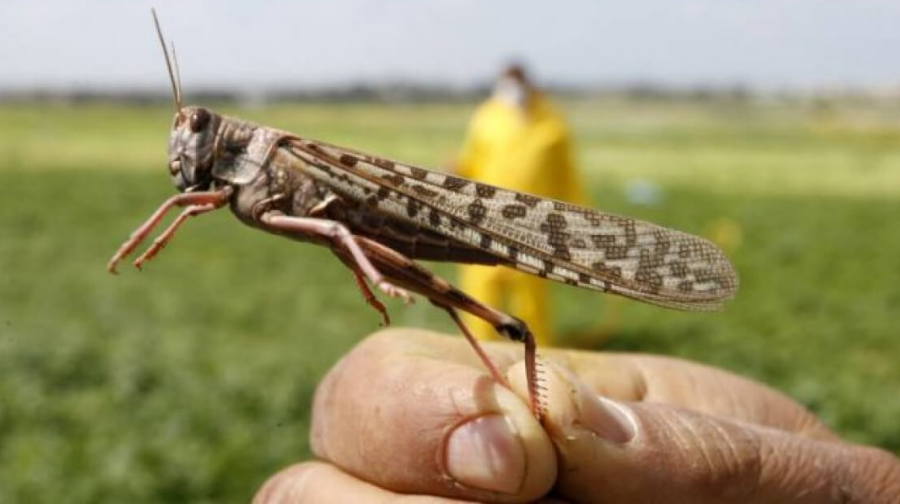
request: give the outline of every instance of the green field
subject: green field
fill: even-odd
[[[241,226],[226,211],[190,222],[172,244],[142,274],[126,266],[118,278],[105,273],[105,262],[128,233],[173,191],[164,166],[170,107],[3,105],[0,112],[0,502],[246,502],[268,473],[309,455],[307,435],[310,399],[317,380],[339,356],[377,326],[378,317],[362,303],[349,273],[326,251],[276,238]],[[742,235],[727,246],[743,281],[738,298],[723,313],[686,315],[559,286],[554,292],[558,327],[570,345],[677,355],[733,370],[774,386],[809,406],[846,438],[900,451],[900,108],[862,104],[644,102],[602,100],[564,104],[578,139],[580,163],[597,207],[698,233],[715,232],[717,222],[730,222]],[[226,111],[302,134],[429,166],[445,165],[459,143],[471,105],[294,105]],[[396,324],[452,330],[446,317],[423,302],[407,308],[390,302]],[[663,198],[653,206],[630,204],[625,192],[635,178],[659,182]]]

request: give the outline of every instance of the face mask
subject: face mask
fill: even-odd
[[[507,78],[501,78],[494,87],[494,97],[517,108],[524,110],[527,103],[527,90],[521,83],[513,79]]]

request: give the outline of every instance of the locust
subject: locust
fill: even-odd
[[[513,268],[542,278],[670,308],[686,310],[715,310],[735,295],[738,285],[737,273],[720,249],[705,239],[643,221],[497,187],[373,155],[218,114],[202,106],[185,106],[174,48],[167,50],[156,12],[152,14],[164,55],[176,108],[168,143],[168,171],[179,193],[166,200],[119,248],[106,267],[114,274],[118,263],[137,248],[175,207],[184,209],[133,263],[138,269],[162,250],[188,218],[226,207],[244,224],[283,237],[327,247],[350,269],[366,303],[378,312],[386,326],[390,321],[386,308],[373,291],[411,303],[414,292],[448,313],[497,383],[510,386],[460,318],[460,310],[490,323],[500,335],[523,344],[530,407],[540,421],[542,413],[535,338],[523,320],[477,301],[414,260],[459,262]]]

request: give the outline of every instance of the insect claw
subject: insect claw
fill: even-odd
[[[138,270],[142,270],[142,265],[150,259],[154,254],[150,255],[149,253],[144,253],[143,255],[133,261],[132,265],[138,269]]]
[[[367,300],[368,304],[377,310],[381,316],[381,320],[379,324],[382,327],[386,327],[390,326],[391,322],[390,318],[385,306],[379,301],[373,297]]]

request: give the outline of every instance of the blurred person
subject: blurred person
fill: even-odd
[[[522,65],[512,63],[502,73],[496,83],[491,97],[478,107],[471,120],[463,147],[454,169],[459,176],[517,191],[586,206],[587,202],[573,159],[568,130],[564,120],[541,91],[534,86]],[[460,271],[460,288],[485,304],[507,310],[527,323],[541,346],[551,345],[554,341],[548,294],[549,285],[545,280],[506,268],[472,265],[463,265]],[[496,337],[491,325],[468,315],[463,316],[476,336],[483,339]]]
[[[254,504],[361,502],[444,503],[484,502],[599,503],[895,503],[900,502],[900,460],[886,451],[844,441],[806,408],[767,386],[715,368],[676,358],[632,354],[553,350],[543,351],[545,417],[538,423],[528,405],[520,345],[503,342],[485,344],[485,350],[501,367],[513,391],[491,380],[464,340],[413,329],[388,329],[363,340],[327,373],[315,392],[310,432],[310,446],[320,460],[294,465],[274,475],[258,492]]]

